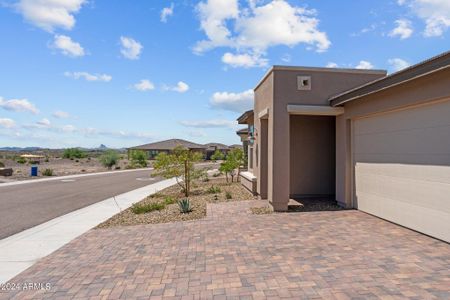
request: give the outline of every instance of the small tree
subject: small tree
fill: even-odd
[[[157,155],[153,166],[156,172],[153,173],[152,176],[161,176],[167,179],[175,177],[177,183],[182,189],[186,197],[190,196],[190,191],[192,182],[200,178],[205,171],[200,169],[195,169],[195,162],[200,161],[203,157],[201,153],[192,151],[181,146],[177,146],[170,154],[162,152]]]
[[[243,164],[245,160],[244,155],[242,149],[236,148],[230,151],[227,156],[226,159],[221,165],[219,169],[220,171],[225,173],[227,182],[228,182],[228,175],[232,176],[231,177],[231,182],[235,181],[234,180],[235,172],[237,168],[238,172],[238,177],[239,179],[240,172],[240,168]]]
[[[223,152],[219,150],[215,150],[215,152],[210,156],[212,157],[210,157],[212,161],[215,161],[222,160],[226,157],[225,156]]]
[[[131,154],[131,162],[132,166],[137,166],[135,165],[142,167],[147,167],[147,156],[145,152],[141,150],[133,150]]]
[[[112,150],[106,150],[99,158],[99,160],[103,166],[108,167],[106,168],[111,169],[113,165],[117,165],[118,161],[119,163],[120,158],[119,154],[116,151]]]

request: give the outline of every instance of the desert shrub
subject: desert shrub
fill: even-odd
[[[202,182],[209,182],[210,180],[207,173],[205,172],[202,176]]]
[[[85,158],[87,156],[86,152],[80,149],[76,148],[67,148],[69,149],[65,149],[63,153],[63,158],[67,158],[72,160],[76,158],[77,159]]]
[[[238,148],[234,148],[236,149],[231,150],[228,154],[225,161],[221,164],[219,170],[224,173],[225,173],[226,177],[226,181],[228,182],[228,177],[230,174],[231,178],[231,182],[233,182],[236,174],[236,168],[238,171],[237,176],[239,177],[240,168],[245,162],[243,150]]]
[[[232,199],[232,195],[230,191],[229,193],[228,190],[225,195],[226,199],[229,199],[227,200]]]
[[[21,164],[25,164],[26,163],[26,159],[22,157],[20,157],[17,159],[17,163]]]
[[[219,172],[217,172],[213,174],[213,177],[218,177],[222,174]]]
[[[205,171],[202,169],[196,169],[194,164],[202,159],[202,153],[195,152],[181,146],[178,146],[169,154],[162,152],[157,155],[154,164],[155,171],[152,174],[152,176],[161,176],[167,179],[175,177],[177,183],[182,189],[186,197],[188,197],[190,193],[191,187],[195,180],[199,180]]]
[[[207,189],[207,193],[212,194],[216,194],[221,192],[221,191],[220,187],[212,185],[211,187]]]
[[[0,161],[0,168],[4,168],[5,166],[5,164],[4,163]]]
[[[125,168],[125,169],[129,170],[127,169],[134,169],[136,168],[132,165],[126,165]]]
[[[49,162],[49,159],[50,158],[46,157],[45,162]]]
[[[213,161],[222,160],[226,157],[225,156],[220,150],[216,150],[213,154],[212,156],[211,154],[211,160]]]
[[[48,168],[46,169],[42,172],[43,177],[44,176],[53,176],[53,170],[49,168]]]
[[[178,201],[179,208],[181,213],[188,213],[192,211],[189,199],[186,198]]]
[[[165,208],[165,204],[156,202],[157,203],[136,203],[132,205],[131,209],[133,213],[138,214],[142,214],[154,211],[158,211],[163,209]]]
[[[120,158],[117,152],[113,150],[106,150],[99,158],[100,163],[105,167],[106,167],[109,169],[113,168],[111,167],[117,164]]]
[[[170,205],[175,203],[175,199],[171,196],[166,196],[164,200],[164,202],[166,205]]]
[[[145,152],[141,150],[133,150],[131,153],[131,163],[133,166],[146,167],[147,167],[147,156]]]

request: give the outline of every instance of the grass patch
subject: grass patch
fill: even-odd
[[[221,193],[221,191],[220,187],[212,185],[211,187],[207,189],[207,193],[212,194],[216,194]]]
[[[160,203],[156,202],[157,203],[136,203],[132,205],[131,209],[134,214],[142,214],[154,211],[158,211],[164,209],[166,205],[164,203]]]

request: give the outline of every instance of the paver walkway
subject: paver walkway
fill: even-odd
[[[51,283],[50,291],[0,292],[0,298],[35,299],[43,298],[62,299],[249,299],[281,298],[312,299],[322,298],[327,299],[450,299],[450,245],[358,211],[319,212],[263,215],[251,215],[243,212],[257,202],[215,203],[208,208],[209,217],[198,221],[92,230],[55,252],[15,278],[13,282]]]

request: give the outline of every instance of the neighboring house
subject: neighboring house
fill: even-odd
[[[212,155],[218,150],[224,155],[226,156],[226,155],[230,149],[227,145],[219,143],[209,143],[204,145],[205,149],[206,148],[205,152],[206,154],[205,158],[208,160],[210,160]]]
[[[206,148],[205,146],[188,141],[181,139],[171,139],[148,144],[138,146],[127,149],[129,155],[134,150],[141,150],[147,153],[149,159],[154,159],[158,154],[162,152],[169,153],[178,146],[181,146],[185,148],[205,154]]]
[[[450,51],[386,77],[386,71],[275,66],[270,69],[255,89],[254,118],[248,118],[243,115],[238,120],[253,128],[253,145],[248,146],[254,158],[248,160],[249,166],[247,174],[243,174],[242,183],[251,188],[256,180],[255,191],[262,199],[268,199],[275,211],[287,211],[290,198],[315,197],[330,197],[345,207],[355,208],[446,241],[450,243]]]

